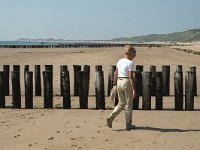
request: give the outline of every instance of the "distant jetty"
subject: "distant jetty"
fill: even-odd
[[[63,39],[57,40],[49,40],[51,39],[43,40],[45,39],[39,40],[41,39],[33,40],[25,39],[21,39],[17,41],[1,41],[0,44],[0,48],[85,48],[93,48],[112,47],[123,47],[128,44],[133,46],[136,47],[157,47],[172,46],[173,44],[174,43],[158,42],[149,42],[141,43],[126,41],[128,42],[121,41],[123,42],[118,41],[102,40],[61,40]]]

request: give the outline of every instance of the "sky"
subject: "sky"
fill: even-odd
[[[189,29],[200,28],[200,8],[199,10],[200,0],[0,0],[0,41],[11,40],[16,40],[20,38],[29,38],[33,39],[42,38],[49,38],[71,40],[107,40],[120,37],[128,37],[152,34],[163,34],[184,31]]]

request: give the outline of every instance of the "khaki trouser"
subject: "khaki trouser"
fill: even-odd
[[[131,125],[132,121],[132,113],[133,97],[133,93],[130,81],[130,79],[126,78],[119,78],[117,81],[117,89],[119,102],[117,106],[114,109],[110,116],[114,117],[115,118],[124,108],[126,105],[125,112],[126,126],[127,126]]]

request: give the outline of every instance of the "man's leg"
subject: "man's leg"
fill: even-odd
[[[112,128],[112,123],[114,119],[124,108],[126,104],[126,100],[125,95],[121,87],[121,85],[122,85],[124,84],[119,83],[123,81],[120,81],[118,84],[118,95],[119,101],[117,106],[115,107],[113,111],[107,119],[107,123],[108,127]]]

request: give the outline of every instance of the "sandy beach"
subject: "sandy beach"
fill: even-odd
[[[106,117],[109,115],[113,108],[107,95],[107,86],[109,65],[115,65],[120,58],[123,57],[123,48],[89,48],[47,49],[0,49],[0,70],[2,70],[4,65],[11,65],[9,70],[12,70],[12,65],[21,65],[21,74],[23,74],[24,65],[30,65],[30,70],[34,71],[34,65],[41,65],[41,71],[44,71],[44,65],[51,64],[54,66],[54,109],[43,109],[43,96],[33,97],[34,105],[34,109],[24,109],[24,90],[23,75],[21,75],[22,109],[12,109],[12,96],[6,96],[6,109],[0,109],[0,150],[53,150],[76,149],[99,149],[104,150],[119,149],[130,150],[128,149],[141,150],[199,150],[200,146],[200,96],[195,96],[195,111],[174,111],[174,82],[173,77],[176,65],[183,65],[183,72],[185,78],[185,71],[189,71],[189,67],[196,66],[197,70],[197,81],[198,95],[200,92],[200,76],[199,72],[200,68],[200,56],[165,47],[148,49],[144,47],[137,48],[137,57],[134,59],[135,65],[143,65],[145,71],[149,71],[150,65],[155,65],[157,70],[161,70],[163,65],[170,65],[171,69],[170,82],[170,97],[163,97],[163,106],[164,110],[160,111],[155,110],[155,98],[152,97],[152,111],[136,110],[133,111],[133,122],[136,126],[136,130],[124,131],[124,115],[123,111],[113,122],[113,128],[111,129],[106,126]],[[85,110],[79,109],[79,98],[73,95],[73,65],[90,65],[91,68],[89,98],[89,109]],[[103,65],[106,99],[106,110],[95,110],[95,65]],[[60,93],[60,65],[67,65],[70,73],[72,109],[62,109],[62,97],[58,96]],[[140,107],[142,106],[140,97]],[[11,89],[11,80],[10,82],[10,91]]]

